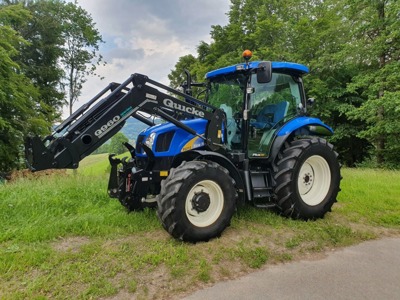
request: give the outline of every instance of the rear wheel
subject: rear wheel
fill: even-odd
[[[277,163],[277,172],[274,177],[276,182],[275,192],[277,207],[283,215],[294,218],[309,219],[313,219],[322,218],[326,212],[330,211],[340,189],[340,165],[337,159],[337,153],[333,150],[333,146],[325,140],[321,138],[315,138],[311,139],[301,139],[290,142],[287,146],[279,155]]]
[[[191,161],[189,162],[184,162],[178,167],[171,170],[169,176],[161,182],[161,191],[157,198],[158,206],[158,216],[164,228],[174,237],[181,240],[193,242],[202,241],[206,241],[220,235],[226,227],[230,225],[230,221],[235,210],[237,196],[234,181],[229,175],[227,170],[214,162],[206,161]]]

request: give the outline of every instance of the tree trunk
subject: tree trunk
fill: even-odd
[[[73,63],[71,66],[69,77],[69,112],[71,116],[73,111],[74,96],[75,92],[74,94],[74,68],[75,70]]]
[[[385,135],[381,135],[377,137],[377,145],[376,143],[377,152],[376,157],[378,166],[382,166],[385,161],[384,153],[385,147]],[[386,2],[382,1],[377,4],[377,8],[378,18],[381,24],[378,30],[378,36],[384,34],[385,26],[385,3]],[[386,60],[386,54],[383,50],[379,57],[379,69],[385,68]],[[379,106],[377,112],[378,122],[383,122],[385,114],[383,106]],[[382,86],[378,93],[378,100],[384,96],[384,87]]]

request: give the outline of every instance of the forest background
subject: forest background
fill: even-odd
[[[206,72],[224,66],[238,63],[243,49],[252,49],[254,60],[289,61],[305,64],[310,68],[310,74],[304,79],[307,96],[317,99],[311,113],[334,128],[335,134],[330,140],[339,152],[342,163],[351,167],[360,166],[394,168],[400,168],[400,50],[400,2],[393,0],[231,0],[228,24],[212,26],[210,30],[212,42],[199,41],[196,55],[187,55],[179,58],[174,68],[168,76],[171,86],[177,88],[185,79],[183,69],[190,69],[194,81],[202,81]],[[104,62],[98,51],[102,38],[90,15],[75,2],[66,2],[59,0],[0,0],[0,173],[23,167],[23,137],[29,134],[47,135],[56,121],[60,121],[63,107],[68,104],[70,112],[88,76],[96,76],[96,66]]]

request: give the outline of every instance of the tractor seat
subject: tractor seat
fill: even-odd
[[[232,109],[231,107],[224,104],[223,103],[220,107],[225,113],[227,117],[227,134],[228,144],[231,145],[233,139],[234,141],[237,133],[237,127],[235,121],[233,117]]]
[[[271,104],[267,105],[258,113],[256,117],[256,121],[252,122],[251,121],[251,126],[255,127],[257,129],[267,129],[271,128],[277,123],[285,117],[287,113],[289,103],[287,101],[283,101],[276,104]]]

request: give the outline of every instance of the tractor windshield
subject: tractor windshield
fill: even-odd
[[[291,75],[280,73],[272,73],[272,79],[268,84],[262,83],[263,84],[257,83],[256,74],[252,75],[251,83],[255,90],[253,94],[251,94],[250,108],[253,115],[257,115],[268,107],[271,109],[276,109],[276,106],[281,106],[284,108],[282,112],[278,112],[274,119],[275,123],[276,123],[282,120],[287,116],[292,116],[296,114],[297,109],[301,104],[301,96],[299,83],[295,81]]]
[[[231,107],[234,111],[238,111],[242,109],[244,96],[244,91],[247,85],[248,77],[242,74],[229,74],[231,75],[222,76],[218,78],[211,81],[210,86],[208,98],[209,103],[217,107],[221,107],[221,105],[226,105]]]
[[[210,82],[208,99],[209,103],[225,111],[227,118],[227,144],[230,149],[239,149],[242,147],[241,124],[242,119],[241,114],[243,108],[245,96],[245,92],[249,77],[244,74],[236,73],[215,78]]]

